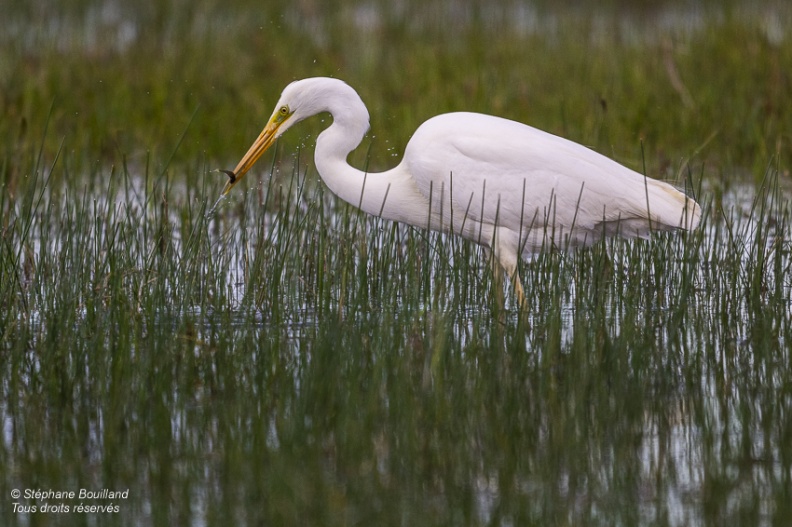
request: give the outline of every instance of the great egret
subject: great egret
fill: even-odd
[[[519,303],[524,304],[524,293],[517,270],[518,257],[550,248],[565,248],[591,244],[603,236],[646,237],[651,231],[692,230],[699,224],[701,210],[696,202],[669,184],[648,178],[574,142],[507,119],[475,113],[452,113],[435,116],[421,125],[409,141],[400,165],[381,173],[366,173],[347,164],[347,155],[359,145],[369,128],[369,112],[356,91],[341,80],[322,77],[293,81],[284,90],[269,121],[233,172],[227,171],[229,179],[220,197],[226,196],[281,134],[302,119],[324,112],[330,113],[334,122],[316,139],[315,162],[318,172],[331,191],[344,200],[370,214],[419,227],[457,234],[488,248],[512,280]]]

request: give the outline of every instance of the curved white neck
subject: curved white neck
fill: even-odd
[[[367,177],[365,173],[347,164],[347,158],[350,152],[359,146],[366,131],[355,130],[338,122],[334,117],[333,124],[322,132],[317,138],[315,153],[315,164],[320,175],[332,192],[349,203],[357,206],[360,199],[360,193],[363,182]]]
[[[369,114],[363,102],[354,90],[342,82],[323,79],[315,82],[318,87],[315,92],[309,92],[308,105],[303,118],[327,111],[332,115],[333,123],[317,137],[315,153],[315,164],[320,175],[331,191],[343,200],[369,214],[391,220],[417,225],[427,225],[428,201],[418,190],[406,168],[402,165],[381,173],[368,173],[350,166],[347,161],[348,154],[359,146],[369,127]]]
[[[319,135],[316,143],[315,162],[318,172],[331,191],[345,201],[369,214],[399,221],[404,221],[404,219],[393,215],[385,205],[396,194],[398,174],[393,170],[381,173],[369,173],[356,169],[347,163],[348,154],[359,145],[366,131],[356,123],[339,120],[334,118],[333,124]]]

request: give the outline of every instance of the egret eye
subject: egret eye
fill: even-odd
[[[284,105],[279,108],[275,117],[275,121],[279,123],[283,122],[291,113],[288,106]]]

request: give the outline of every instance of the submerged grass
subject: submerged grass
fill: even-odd
[[[790,226],[788,122],[790,39],[740,3],[710,8],[721,16],[690,30],[653,29],[651,11],[587,19],[574,10],[537,9],[548,28],[520,29],[519,4],[504,3],[502,18],[464,3],[400,3],[425,15],[411,19],[378,4],[373,15],[353,1],[325,13],[325,7],[173,2],[153,9],[83,1],[56,7],[58,22],[23,33],[37,2],[11,5],[0,67],[0,212],[0,417],[0,489],[3,525],[297,525],[688,525],[692,524],[781,525],[792,513],[792,415],[790,411]],[[329,72],[351,81],[369,102],[375,134],[369,147],[373,170],[385,167],[422,119],[445,110],[471,109],[511,116],[594,146],[639,169],[643,138],[647,173],[669,177],[686,174],[706,212],[699,231],[635,241],[607,240],[587,250],[540,255],[520,268],[529,302],[527,312],[516,310],[509,288],[494,281],[481,249],[465,241],[371,218],[336,200],[319,182],[299,140],[323,126],[317,121],[284,138],[260,180],[208,218],[205,212],[220,188],[210,169],[236,162],[286,80]],[[117,514],[43,514],[43,499],[15,500],[39,511],[15,512],[11,489],[77,490],[130,489]],[[451,31],[434,10],[458,22]],[[364,148],[352,160],[367,165]]]

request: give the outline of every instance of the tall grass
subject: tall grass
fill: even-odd
[[[404,3],[426,16],[414,19],[377,3],[379,25],[369,26],[364,5],[343,1],[334,12],[288,3],[182,3],[124,8],[116,20],[92,2],[53,6],[59,23],[20,30],[37,12],[34,2],[11,6],[0,62],[0,421],[1,523],[9,525],[261,525],[566,525],[782,524],[790,514],[790,267],[786,65],[791,61],[788,35],[777,39],[770,22],[738,3],[707,8],[723,15],[700,28],[659,30],[634,38],[657,20],[650,10],[588,18],[573,8],[537,10],[544,26],[530,30],[464,3]],[[473,109],[509,116],[573,138],[640,169],[642,140],[649,175],[686,176],[706,213],[698,231],[631,241],[610,239],[582,251],[542,254],[520,265],[529,309],[517,310],[509,285],[496,282],[481,248],[460,239],[381,221],[336,200],[319,181],[311,162],[312,138],[325,123],[310,120],[281,140],[275,153],[244,181],[250,187],[207,216],[221,183],[211,170],[237,161],[288,79],[317,74],[342,76],[360,90],[371,110],[373,133],[351,161],[376,170],[392,164],[420,120],[444,110]],[[14,513],[11,489],[131,489],[116,515]],[[150,28],[152,37],[121,38],[129,28]],[[433,9],[464,22],[448,28]],[[674,68],[688,95],[671,78]]]
[[[527,313],[504,305],[478,248],[456,239],[382,222],[335,202],[322,187],[308,183],[304,169],[282,174],[273,170],[260,197],[253,193],[206,219],[206,189],[142,188],[128,172],[92,175],[94,183],[79,194],[49,192],[42,183],[20,202],[7,201],[14,217],[4,235],[2,323],[6,478],[3,491],[16,487],[131,487],[134,495],[113,522],[217,521],[230,517],[242,523],[303,518],[312,523],[384,522],[521,523],[535,521],[680,523],[672,517],[682,511],[698,522],[734,510],[748,521],[778,517],[782,512],[754,508],[755,501],[781,500],[788,491],[776,474],[787,455],[785,397],[790,358],[788,353],[790,262],[784,235],[791,217],[774,169],[754,201],[718,211],[710,207],[699,232],[637,241],[608,240],[586,251],[542,254],[522,269],[530,305]],[[752,467],[747,482],[726,469],[730,465]],[[50,178],[67,169],[66,161],[53,165]]]

